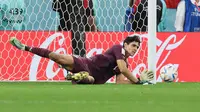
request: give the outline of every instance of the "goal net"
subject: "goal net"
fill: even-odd
[[[156,56],[148,53],[148,47],[147,17],[147,9],[139,10],[138,8],[139,4],[134,4],[134,10],[129,6],[130,4],[128,0],[93,0],[92,6],[89,0],[68,0],[74,3],[68,3],[67,0],[14,0],[1,0],[0,7],[0,49],[1,47],[0,56],[0,81],[64,81],[67,74],[66,70],[59,68],[57,64],[52,61],[27,52],[20,51],[9,44],[10,37],[17,37],[21,42],[30,46],[34,46],[42,48],[47,48],[58,53],[65,54],[71,54],[88,57],[105,52],[108,48],[115,44],[121,44],[126,36],[136,34],[141,36],[142,44],[135,56],[129,58],[129,67],[133,74],[137,76],[140,75],[141,70],[148,68],[148,55]],[[115,82],[115,78],[111,78],[108,82]],[[150,30],[153,32],[150,36],[154,36],[155,30]],[[145,16],[142,18],[137,18],[142,15]],[[62,29],[63,31],[58,31]]]

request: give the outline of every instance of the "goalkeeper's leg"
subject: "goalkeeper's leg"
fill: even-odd
[[[17,48],[21,50],[27,51],[40,56],[46,58],[50,59],[54,61],[65,68],[66,69],[70,71],[72,71],[76,67],[75,74],[70,78],[78,84],[92,84],[94,82],[94,78],[91,76],[90,76],[88,72],[80,72],[81,68],[82,69],[84,70],[85,68],[80,67],[80,65],[84,65],[84,63],[82,63],[82,61],[77,58],[74,59],[73,56],[69,55],[66,55],[55,53],[47,49],[35,47],[30,47],[26,45],[21,43],[17,38],[13,37],[10,39],[10,43]],[[80,64],[76,65],[78,63]],[[73,63],[77,63],[75,64]]]
[[[47,49],[35,47],[30,47],[26,45],[21,43],[17,38],[13,37],[10,39],[10,43],[17,48],[21,50],[27,51],[32,53],[35,54],[36,54],[42,57],[50,59],[63,66],[65,66],[65,69],[70,70],[72,70],[74,65],[74,61],[72,56],[70,55],[66,55],[55,53]]]

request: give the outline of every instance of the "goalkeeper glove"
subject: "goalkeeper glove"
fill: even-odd
[[[142,71],[140,76],[140,80],[143,81],[152,81],[154,79],[154,75],[153,71],[149,71],[145,69],[145,70]]]
[[[139,85],[143,85],[154,84],[148,81],[142,80],[141,82],[140,78],[138,78],[138,82],[135,83]]]

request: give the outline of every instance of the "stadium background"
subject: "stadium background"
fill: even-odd
[[[7,80],[29,80],[33,81],[40,80],[64,80],[65,73],[60,70],[62,74],[55,76],[57,72],[53,65],[49,67],[49,64],[40,63],[34,64],[34,58],[37,57],[30,54],[25,56],[18,49],[13,49],[11,45],[5,43],[9,42],[9,37],[15,36],[20,39],[24,43],[35,46],[40,46],[48,44],[45,48],[48,48],[54,51],[61,48],[66,49],[67,54],[71,54],[70,43],[71,32],[64,32],[63,34],[56,32],[59,21],[59,16],[52,8],[52,1],[46,0],[41,1],[29,0],[25,0],[26,13],[25,24],[25,31],[15,31],[9,30],[0,32],[2,37],[0,47],[3,48],[1,54],[0,61],[2,64],[0,74],[0,80],[6,81]],[[196,33],[180,33],[174,32],[173,21],[175,17],[176,13],[176,9],[167,9],[167,13],[166,28],[167,33],[159,32],[157,36],[158,41],[157,44],[158,49],[162,48],[163,51],[156,53],[159,55],[157,60],[159,65],[157,69],[157,74],[159,74],[159,69],[164,65],[170,63],[176,64],[179,69],[179,77],[180,79],[175,82],[195,82],[200,81],[199,74],[197,67],[199,66],[197,58],[200,54],[196,52],[192,52],[185,54],[184,53],[186,47],[189,46],[188,49],[199,49],[194,45],[198,45],[199,39],[195,37],[200,34]],[[97,50],[91,56],[99,52],[99,48],[102,54],[101,49],[105,50],[113,44],[117,44],[121,43],[123,39],[128,35],[133,34],[133,32],[123,32],[124,24],[124,18],[125,10],[128,4],[128,1],[120,0],[104,0],[106,1],[98,0],[99,1],[94,0],[94,7],[98,26],[101,32],[92,32],[86,33],[86,48],[88,54],[93,50]],[[139,57],[139,61],[130,61],[132,71],[134,75],[139,73],[134,71],[137,64],[140,66],[139,62],[146,65],[147,55],[147,51],[143,57]],[[190,63],[196,66],[195,67],[187,66],[189,62]],[[145,46],[140,51],[145,51],[147,45],[143,45]],[[60,35],[63,35],[64,41],[59,38]],[[54,41],[49,42],[47,41],[53,37]],[[20,56],[15,56],[17,55],[13,53],[20,53]],[[177,58],[179,54],[182,54],[181,58]],[[156,81],[161,82],[162,80],[158,78]],[[60,47],[61,41],[65,43]],[[193,41],[193,46],[189,44]],[[14,67],[11,63],[16,63]],[[190,78],[187,74],[191,74]],[[191,59],[187,58],[191,56]],[[187,61],[188,63],[183,63]],[[138,53],[136,57],[139,55]]]
[[[124,21],[122,22],[124,19],[126,7],[128,6],[128,0],[98,0],[98,3],[94,1],[94,6],[96,15],[95,17],[97,20],[98,28],[102,31],[124,31]],[[50,0],[25,0],[26,8],[27,6],[26,25],[26,30],[55,30],[57,27],[59,23],[59,16],[56,12],[52,10],[52,1]],[[174,24],[175,17],[176,13],[176,9],[167,9],[166,16],[166,25],[165,23],[166,28],[165,31],[175,31]]]
[[[103,85],[71,85],[70,83],[62,82],[18,82],[11,78],[9,82],[0,82],[0,112],[63,112],[61,111],[70,112],[130,112],[134,111],[141,112],[180,112],[199,111],[200,99],[200,83],[159,83],[155,85],[144,86],[107,84]],[[27,43],[31,43],[34,45],[40,45],[45,39],[54,34],[58,24],[58,15],[51,9],[51,0],[24,0],[27,8],[26,25],[26,32],[0,31],[1,40],[0,47],[4,49],[0,53],[0,61],[1,67],[0,72],[0,81],[3,78],[12,76],[15,71],[20,75],[16,77],[19,81],[24,79],[21,76],[24,72],[28,76],[30,63],[25,63],[23,59],[27,56],[28,57],[26,61],[30,62],[33,56],[29,53],[22,52],[12,47],[8,42],[10,36],[19,36],[19,39]],[[200,53],[198,53],[199,49],[200,33],[176,33],[172,32],[170,33],[159,33],[159,39],[163,41],[157,45],[164,45],[165,42],[168,46],[166,46],[162,58],[162,60],[169,51],[172,55],[167,58],[169,59],[166,63],[173,61],[174,62],[178,62],[182,71],[180,72],[182,79],[183,77],[189,81],[193,81],[200,82],[199,73],[199,58]],[[101,31],[123,31],[123,23],[120,19],[124,19],[125,8],[128,4],[128,0],[99,0],[99,4],[94,6],[101,9],[96,11],[96,17]],[[173,28],[176,11],[175,9],[167,9],[167,18],[166,31],[175,31],[174,26]],[[175,49],[171,48],[171,51],[169,48],[170,44],[174,44],[183,39],[181,46]],[[173,37],[169,43],[167,44],[167,40],[171,37]],[[58,39],[52,43],[58,45]],[[118,35],[128,34],[125,31]],[[42,68],[46,69],[45,65],[41,64]],[[54,49],[54,46],[50,46],[50,49]],[[27,76],[23,76],[27,81]],[[112,16],[114,9],[115,15]],[[96,35],[91,33],[87,35]],[[104,34],[96,34],[100,36]],[[66,32],[67,37],[69,32]],[[65,43],[70,42],[70,39]],[[24,35],[28,35],[23,38]],[[193,49],[188,51],[187,49]],[[22,57],[18,57],[19,54]]]

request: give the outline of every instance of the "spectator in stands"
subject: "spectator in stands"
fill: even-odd
[[[181,0],[165,0],[167,7],[168,8],[177,8],[178,4],[180,1]]]
[[[184,31],[185,32],[199,32],[200,30],[200,0],[182,0],[178,5],[177,9],[175,25],[176,31],[180,32]]]
[[[93,8],[93,4],[92,0],[53,0],[53,2],[52,6],[53,10],[58,12],[60,17],[60,24],[58,27],[58,31],[72,31],[72,41],[73,53],[74,55],[78,55],[84,57],[86,53],[85,48],[85,36],[84,32],[87,31],[97,31],[97,28],[95,24],[95,21]]]
[[[158,30],[159,32],[163,32],[166,28],[165,21],[166,23],[166,12],[167,8],[165,0],[160,0],[162,3],[162,14],[160,22],[158,24]]]
[[[13,0],[0,0],[0,30],[25,30],[25,5],[24,0],[15,0],[13,3]]]
[[[137,9],[138,4],[142,1],[140,0],[130,0],[129,3],[129,5],[126,10],[125,17],[125,28],[124,26],[125,31],[132,31],[132,24],[131,24],[133,20],[133,17],[135,16],[133,16],[135,13]]]
[[[147,15],[148,7],[148,0],[130,0],[129,3],[129,7],[126,11],[125,22],[125,31],[147,31],[148,19]],[[158,27],[157,30],[159,31],[163,31],[165,29],[164,26],[165,17],[166,11],[166,4],[164,0],[157,0],[157,23]],[[131,23],[131,28],[130,26]],[[132,6],[132,10],[131,8]]]

